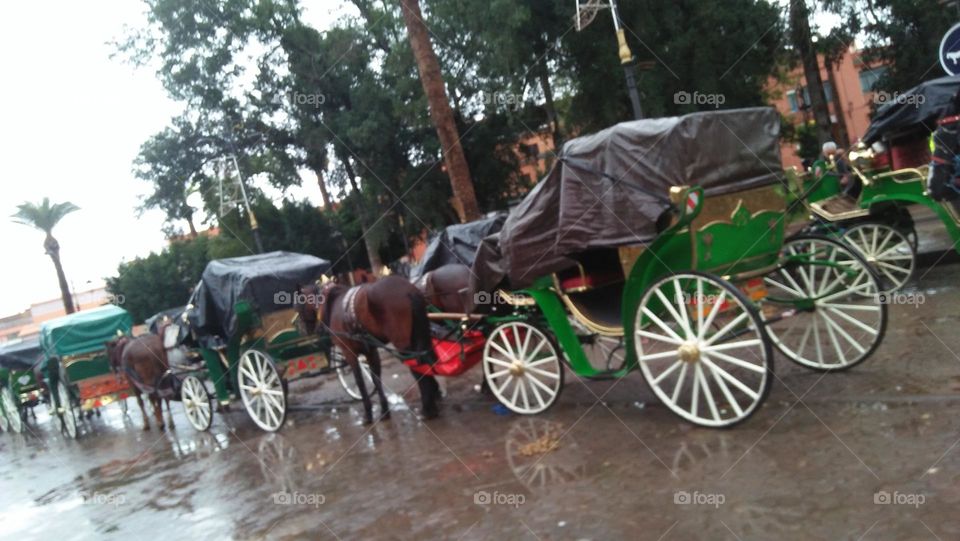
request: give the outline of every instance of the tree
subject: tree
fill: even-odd
[[[33,227],[45,233],[44,248],[46,253],[51,259],[55,267],[65,311],[68,314],[74,313],[75,309],[60,257],[60,244],[52,234],[53,228],[67,215],[80,209],[71,202],[53,203],[46,196],[39,204],[27,202],[18,205],[18,210],[12,217],[14,222]]]
[[[430,41],[427,27],[424,21],[418,0],[400,0],[410,43],[418,68],[423,89],[427,97],[431,117],[436,128],[453,193],[459,205],[457,210],[462,222],[474,221],[481,218],[468,165],[460,141],[460,137],[448,99],[439,63]]]
[[[805,0],[790,0],[789,16],[792,43],[801,61],[808,94],[809,94],[819,141],[822,144],[833,139],[830,128],[831,122],[822,80],[820,74],[820,68],[817,51],[813,41],[809,23],[810,13]]]

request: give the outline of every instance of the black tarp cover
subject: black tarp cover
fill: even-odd
[[[943,116],[957,113],[955,100],[960,89],[960,76],[949,76],[927,81],[907,91],[893,96],[890,100],[878,109],[862,141],[868,145],[885,138],[895,135],[903,130],[915,127],[923,127],[928,134],[935,129],[937,120]]]
[[[299,286],[314,282],[331,267],[330,262],[314,256],[289,252],[278,251],[269,253],[210,261],[203,272],[201,282],[195,295],[195,305],[190,315],[191,325],[199,336],[219,336],[226,339],[232,336],[236,330],[234,306],[240,300],[249,301],[258,313],[264,314],[292,307],[293,294]]]
[[[475,253],[483,238],[500,231],[506,218],[506,213],[501,213],[494,216],[462,224],[450,225],[432,238],[428,244],[420,263],[412,269],[410,278],[413,282],[428,272],[444,265],[458,263],[468,266],[473,264]]]
[[[779,148],[780,116],[772,107],[691,113],[685,116],[641,120],[621,123],[600,132],[570,140],[563,147],[558,161],[550,171],[509,215],[499,235],[486,239],[479,249],[473,266],[474,290],[489,291],[499,286],[524,287],[539,277],[568,267],[573,263],[569,256],[594,248],[615,247],[649,241],[656,235],[656,221],[668,207],[667,199],[670,187],[684,185],[703,187],[708,195],[737,191],[778,182],[782,173]]]
[[[0,347],[0,368],[22,371],[29,370],[43,360],[44,354],[38,338],[21,341],[13,344],[6,344]]]
[[[159,329],[160,324],[164,321],[165,318],[179,324],[182,315],[186,308],[184,305],[179,307],[171,308],[161,311],[146,319],[144,322],[150,332],[156,334]]]

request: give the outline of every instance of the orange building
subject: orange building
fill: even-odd
[[[57,297],[53,299],[32,304],[29,309],[16,315],[0,318],[0,344],[11,341],[33,338],[39,335],[39,328],[43,322],[66,315],[61,297]],[[73,293],[74,304],[80,311],[92,309],[111,302],[113,298],[104,287],[92,289]]]
[[[880,104],[888,97],[884,94],[878,94],[873,91],[873,87],[886,68],[882,66],[867,66],[863,60],[861,52],[851,45],[837,63],[828,70],[824,65],[823,57],[819,57],[820,73],[830,114],[834,139],[841,147],[854,144],[866,133],[874,103]],[[813,120],[813,113],[809,106],[809,93],[803,73],[802,67],[798,65],[783,80],[773,81],[767,91],[772,95],[771,104],[795,126]],[[784,142],[781,149],[784,167],[802,166],[796,143]],[[847,143],[842,140],[844,131],[847,135]]]

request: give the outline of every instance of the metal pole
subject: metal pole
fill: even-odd
[[[251,228],[253,232],[254,238],[258,253],[262,253],[264,251],[257,221],[254,213],[252,209],[245,189],[245,185],[243,177],[237,161],[236,154],[231,154],[231,158],[234,164],[238,176],[238,180],[245,207],[248,213]]]
[[[633,64],[634,58],[625,37],[625,32],[622,26],[616,2],[616,0],[610,0],[610,7],[619,47],[619,56],[624,70],[628,92],[631,102],[635,120],[643,119],[643,114],[638,90],[636,82],[635,68]]]

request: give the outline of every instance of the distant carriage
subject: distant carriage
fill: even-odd
[[[63,432],[73,439],[79,437],[78,422],[81,413],[93,411],[116,402],[126,411],[126,400],[134,392],[129,386],[126,378],[112,370],[107,354],[106,343],[120,335],[130,335],[133,325],[132,318],[126,310],[113,305],[106,305],[101,307],[64,316],[41,324],[40,339],[44,357],[41,373],[52,395],[52,401]]]
[[[36,376],[35,370],[43,360],[43,351],[37,338],[3,346],[0,350],[0,431],[23,432],[28,413],[43,400],[43,388]]]

